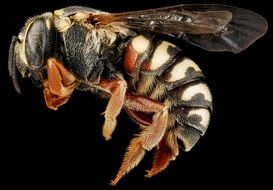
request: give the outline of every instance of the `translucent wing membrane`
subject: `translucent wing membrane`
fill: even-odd
[[[219,5],[213,4],[207,5],[181,5],[156,9],[122,13],[105,14],[105,13],[95,15],[98,23],[104,26],[111,25],[116,25],[126,27],[141,32],[153,32],[161,34],[173,36],[187,41],[193,44],[209,51],[229,51],[237,53],[249,47],[252,43],[265,34],[267,30],[267,22],[263,17],[249,10],[223,5]]]
[[[231,51],[235,53],[238,53],[249,47],[249,46],[266,33],[268,25],[265,19],[261,16],[251,11],[244,9],[222,5],[214,5],[212,8],[211,5],[205,5],[200,9],[208,10],[211,8],[215,10],[224,10],[232,12],[232,18],[230,22],[226,25],[225,30],[216,33],[201,35],[194,35],[190,33],[186,35],[186,40],[193,44],[210,51]]]
[[[114,14],[115,20],[125,20],[127,27],[143,31],[143,30],[157,32],[163,34],[178,36],[178,37],[185,33],[196,34],[205,34],[218,32],[222,30],[230,21],[232,16],[230,12],[226,11],[215,11],[199,12],[195,12],[183,10],[184,6],[180,6],[170,7],[165,8],[140,11],[135,12],[121,13]]]

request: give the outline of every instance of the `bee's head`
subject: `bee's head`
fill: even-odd
[[[22,76],[31,78],[36,84],[40,85],[43,77],[43,71],[45,67],[45,61],[52,53],[55,46],[56,35],[53,22],[53,13],[46,13],[41,15],[28,19],[25,24],[18,36],[13,36],[12,41],[9,52],[9,73],[13,80],[14,86],[17,92],[20,93],[20,89],[17,81],[17,77],[16,73],[18,69]]]

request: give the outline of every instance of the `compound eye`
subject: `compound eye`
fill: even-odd
[[[42,19],[38,19],[31,23],[28,30],[26,37],[25,46],[26,52],[26,56],[29,66],[35,68],[39,68],[44,64],[44,60],[46,52],[48,36],[48,29],[47,29],[45,20],[41,18]]]

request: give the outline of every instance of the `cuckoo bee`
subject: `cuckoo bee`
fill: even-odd
[[[146,152],[156,148],[154,162],[146,176],[150,177],[165,169],[171,160],[174,160],[179,153],[180,147],[184,151],[189,151],[206,132],[212,111],[212,96],[208,86],[204,81],[204,76],[199,66],[190,58],[183,54],[181,47],[164,40],[158,36],[169,36],[178,40],[183,40],[206,50],[216,52],[227,51],[238,53],[247,48],[267,32],[267,22],[263,17],[251,11],[245,9],[223,5],[210,4],[181,5],[148,10],[118,13],[109,13],[85,7],[73,6],[42,14],[28,19],[20,33],[12,38],[9,54],[9,71],[16,91],[20,92],[17,76],[18,70],[23,77],[29,77],[37,86],[42,88],[45,101],[48,108],[56,110],[68,101],[74,90],[90,91],[108,99],[108,104],[104,113],[105,121],[101,131],[106,140],[110,139],[116,127],[118,115],[123,108],[132,120],[139,125],[140,133],[133,137],[124,156],[121,166],[111,184],[115,185],[125,174],[139,164]]]

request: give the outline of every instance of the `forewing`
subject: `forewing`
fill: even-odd
[[[175,38],[183,39],[193,44],[209,51],[229,51],[237,53],[249,47],[252,43],[265,34],[267,30],[267,22],[263,17],[249,10],[223,5],[210,4],[208,5],[181,5],[170,7],[140,11],[120,13],[104,13],[96,15],[97,24],[102,27],[114,27],[116,26],[126,28],[140,32],[152,32],[177,37]]]
[[[216,11],[219,10],[224,10],[228,11],[232,13],[232,18],[230,22],[226,26],[223,30],[216,33],[201,35],[194,35],[189,33],[185,35],[185,40],[200,47],[210,51],[230,51],[236,53],[238,53],[249,47],[249,46],[266,33],[268,26],[266,21],[263,17],[252,11],[240,8],[227,6],[223,5],[215,5],[211,7],[211,5],[203,5],[203,8],[201,5],[200,9],[205,11],[211,9]]]

